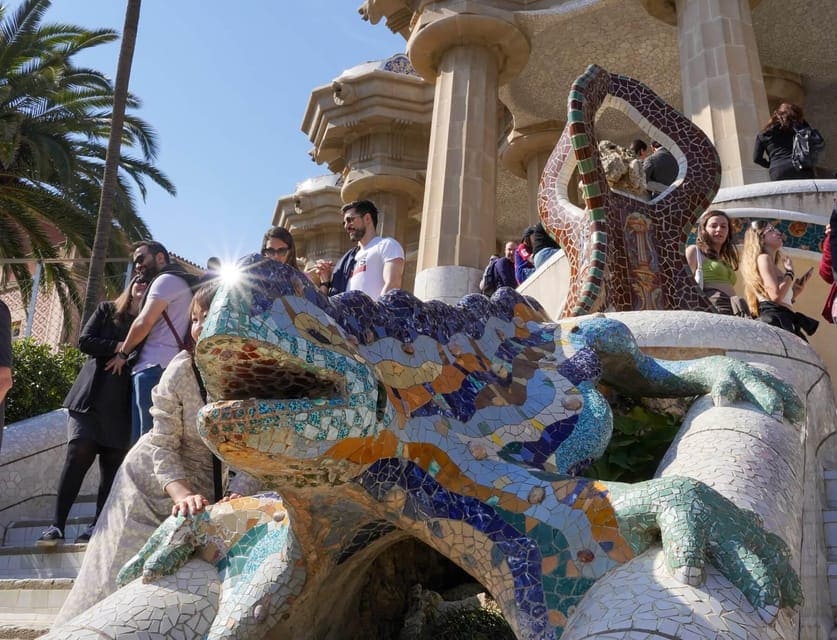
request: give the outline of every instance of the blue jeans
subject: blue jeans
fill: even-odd
[[[548,247],[542,249],[536,253],[533,259],[534,264],[536,269],[540,268],[540,266],[546,262],[550,257],[560,250],[559,248],[554,248]]]
[[[159,364],[140,371],[132,375],[132,434],[131,445],[135,444],[141,436],[150,430],[153,425],[150,410],[152,403],[151,391],[158,383],[164,370]]]

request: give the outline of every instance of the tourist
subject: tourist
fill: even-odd
[[[753,155],[753,160],[756,164],[769,169],[769,176],[771,181],[814,178],[813,168],[796,169],[792,161],[793,144],[797,128],[809,125],[804,119],[801,107],[791,103],[782,103],[773,113],[769,121],[756,137]]]
[[[508,287],[515,288],[517,284],[515,276],[514,256],[517,244],[511,240],[505,244],[503,256],[492,256],[483,274],[480,284],[480,288],[481,292],[490,297],[495,291],[501,287]]]
[[[295,243],[291,233],[285,228],[278,226],[273,226],[268,229],[263,238],[261,250],[261,255],[269,259],[272,259],[298,270],[296,250]]]
[[[404,268],[404,250],[395,239],[377,236],[378,209],[369,199],[346,203],[341,209],[344,227],[349,236],[358,245],[342,256],[336,267],[329,261],[319,261],[315,267],[320,283],[320,291],[329,295],[356,290],[362,291],[376,300],[388,291],[401,287]]]
[[[540,220],[536,225],[531,237],[531,241],[533,250],[533,257],[532,261],[535,269],[539,268],[553,255],[560,250],[560,246],[547,231]]]
[[[732,240],[732,228],[730,218],[722,211],[710,209],[701,215],[697,223],[697,236],[695,245],[691,245],[686,248],[686,259],[699,284],[718,313],[729,315],[738,315],[737,310],[733,308],[732,299],[736,296],[734,288],[739,261],[738,252]]]
[[[222,499],[218,493],[226,472],[216,462],[197,431],[197,413],[205,403],[202,383],[190,351],[181,351],[170,361],[153,393],[153,427],[129,452],[117,475],[73,587],[58,616],[61,622],[72,618],[116,590],[116,578],[120,569],[142,546],[159,525],[170,515],[201,513],[210,502],[251,494],[259,488],[257,482],[247,474],[237,473]],[[215,284],[202,285],[190,304],[191,336],[197,342],[216,289]]]
[[[631,142],[628,148],[634,157],[641,161],[645,161],[643,160],[651,154],[648,150],[648,145],[641,139],[636,139]]]
[[[5,399],[13,384],[12,365],[11,324],[10,312],[6,304],[0,299],[0,450],[2,447],[2,438],[5,421]]]
[[[794,311],[792,306],[813,272],[813,267],[797,280],[790,258],[781,254],[783,242],[782,234],[769,222],[762,220],[753,220],[746,231],[741,261],[741,272],[744,279],[747,302],[751,315],[762,321],[793,333],[807,341],[806,335],[813,335],[819,323],[814,319]]]
[[[106,369],[116,374],[120,374],[132,352],[136,350],[132,371],[133,398],[132,427],[132,442],[136,442],[140,436],[150,430],[152,423],[150,412],[151,402],[151,391],[172,359],[184,346],[189,324],[188,310],[192,295],[191,285],[195,281],[181,266],[171,263],[169,254],[165,247],[158,242],[146,240],[134,245],[133,260],[136,272],[147,282],[148,286],[139,314],[133,322],[123,343],[119,345],[116,355],[107,362]]]
[[[652,153],[644,159],[643,164],[648,190],[653,194],[662,192],[676,180],[679,174],[679,165],[673,154],[668,150],[662,147],[660,143],[656,141],[651,141]]]
[[[62,405],[68,409],[68,440],[65,459],[58,484],[56,504],[51,525],[43,532],[35,544],[41,546],[53,546],[64,540],[66,522],[71,508],[76,499],[87,472],[98,455],[100,476],[94,520],[74,541],[78,543],[87,543],[107,498],[116,473],[131,444],[131,373],[123,370],[119,375],[106,370],[106,363],[117,351],[138,311],[140,303],[146,289],[146,283],[135,275],[116,301],[101,303],[90,317],[79,337],[79,349],[89,356]]]
[[[515,267],[515,276],[518,285],[523,283],[535,270],[534,264],[532,262],[533,251],[532,236],[535,230],[534,226],[525,228],[522,239],[515,251],[514,257]]]
[[[835,203],[832,211],[829,225],[826,226],[826,230],[821,259],[819,266],[819,274],[825,282],[831,284],[831,287],[823,308],[822,315],[828,322],[837,324],[837,277],[835,277],[835,266],[833,261],[833,257],[837,251],[837,239],[832,232],[837,224],[837,199],[835,199]]]

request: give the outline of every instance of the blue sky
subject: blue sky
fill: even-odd
[[[366,61],[382,59],[405,49],[403,37],[393,35],[382,22],[374,26],[362,20],[356,10],[362,0],[250,0],[244,3],[215,0],[144,0],[129,89],[143,100],[138,114],[155,127],[161,144],[157,164],[175,184],[179,192],[175,198],[152,186],[146,202],[140,205],[141,214],[155,236],[171,250],[202,265],[211,254],[230,259],[257,249],[261,236],[270,223],[278,197],[293,192],[297,182],[328,171],[306,155],[312,144],[299,129],[312,88],[332,82],[343,70]],[[125,4],[124,0],[54,0],[45,21],[123,30]],[[99,47],[77,61],[115,76],[119,42],[107,47]]]

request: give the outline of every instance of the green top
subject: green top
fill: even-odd
[[[727,264],[723,261],[709,258],[704,255],[702,265],[703,272],[704,286],[711,286],[712,283],[722,283],[732,285],[736,284],[736,272]]]

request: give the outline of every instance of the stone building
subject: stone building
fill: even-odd
[[[803,105],[808,120],[830,140],[837,140],[837,125],[833,118],[837,54],[829,44],[837,14],[836,3],[770,0],[601,0],[584,2],[504,0],[367,0],[360,8],[361,17],[405,37],[405,54],[348,69],[330,84],[314,88],[301,126],[312,142],[311,157],[335,175],[303,182],[296,193],[280,198],[273,221],[301,233],[301,254],[310,257],[339,257],[344,240],[338,216],[324,215],[327,207],[364,196],[377,201],[384,214],[382,234],[395,236],[407,248],[408,279],[418,297],[454,299],[475,288],[485,261],[506,239],[519,237],[522,229],[537,219],[536,194],[543,167],[565,124],[567,88],[590,62],[639,79],[698,124],[714,142],[723,164],[722,188],[765,182],[768,172],[752,162],[753,142],[774,106],[785,100]],[[644,134],[618,110],[603,110],[597,124],[599,136],[624,144]],[[837,166],[837,149],[832,143],[820,158],[819,177],[832,177]],[[326,192],[335,198],[333,205],[324,205]]]

